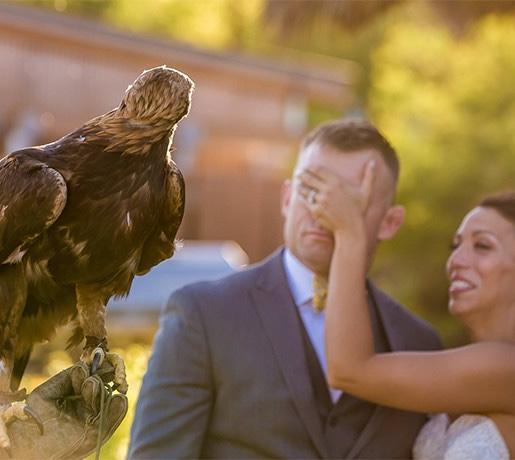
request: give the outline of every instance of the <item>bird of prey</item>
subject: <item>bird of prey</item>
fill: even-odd
[[[17,390],[34,343],[50,339],[57,326],[76,321],[70,344],[84,344],[81,360],[91,365],[93,350],[104,350],[106,358],[116,367],[114,382],[123,393],[127,388],[123,363],[119,357],[107,351],[105,308],[110,297],[127,295],[134,276],[146,272],[159,262],[173,255],[176,235],[183,216],[185,200],[184,181],[170,154],[173,135],[177,124],[189,111],[193,83],[188,76],[176,70],[162,66],[145,71],[128,88],[119,106],[107,113],[91,120],[75,131],[50,144],[15,151],[0,160],[0,447],[10,446],[4,425],[14,417],[27,418],[27,407],[22,403],[24,390]]]

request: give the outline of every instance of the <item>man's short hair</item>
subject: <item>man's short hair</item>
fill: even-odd
[[[400,167],[398,157],[394,149],[382,134],[369,121],[362,119],[348,118],[331,121],[320,125],[305,136],[301,144],[301,152],[312,144],[328,145],[343,152],[353,152],[366,149],[376,149],[383,157],[387,166],[392,173],[394,180],[398,180]]]

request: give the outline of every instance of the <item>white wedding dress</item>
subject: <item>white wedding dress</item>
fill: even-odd
[[[509,451],[495,423],[489,417],[478,415],[462,415],[451,423],[447,414],[438,414],[431,417],[430,421],[422,428],[415,442],[413,449],[413,459],[419,460],[509,460]]]

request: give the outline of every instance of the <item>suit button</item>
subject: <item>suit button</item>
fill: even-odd
[[[331,427],[335,427],[338,423],[338,417],[333,415],[334,416],[330,416],[328,422]]]

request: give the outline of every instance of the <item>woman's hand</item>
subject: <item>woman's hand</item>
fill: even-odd
[[[354,235],[364,235],[364,219],[370,200],[375,174],[375,160],[371,160],[366,163],[361,181],[359,186],[353,185],[327,169],[312,167],[301,170],[295,177],[298,182],[298,192],[304,199],[310,211],[319,224],[336,234],[343,232]]]

